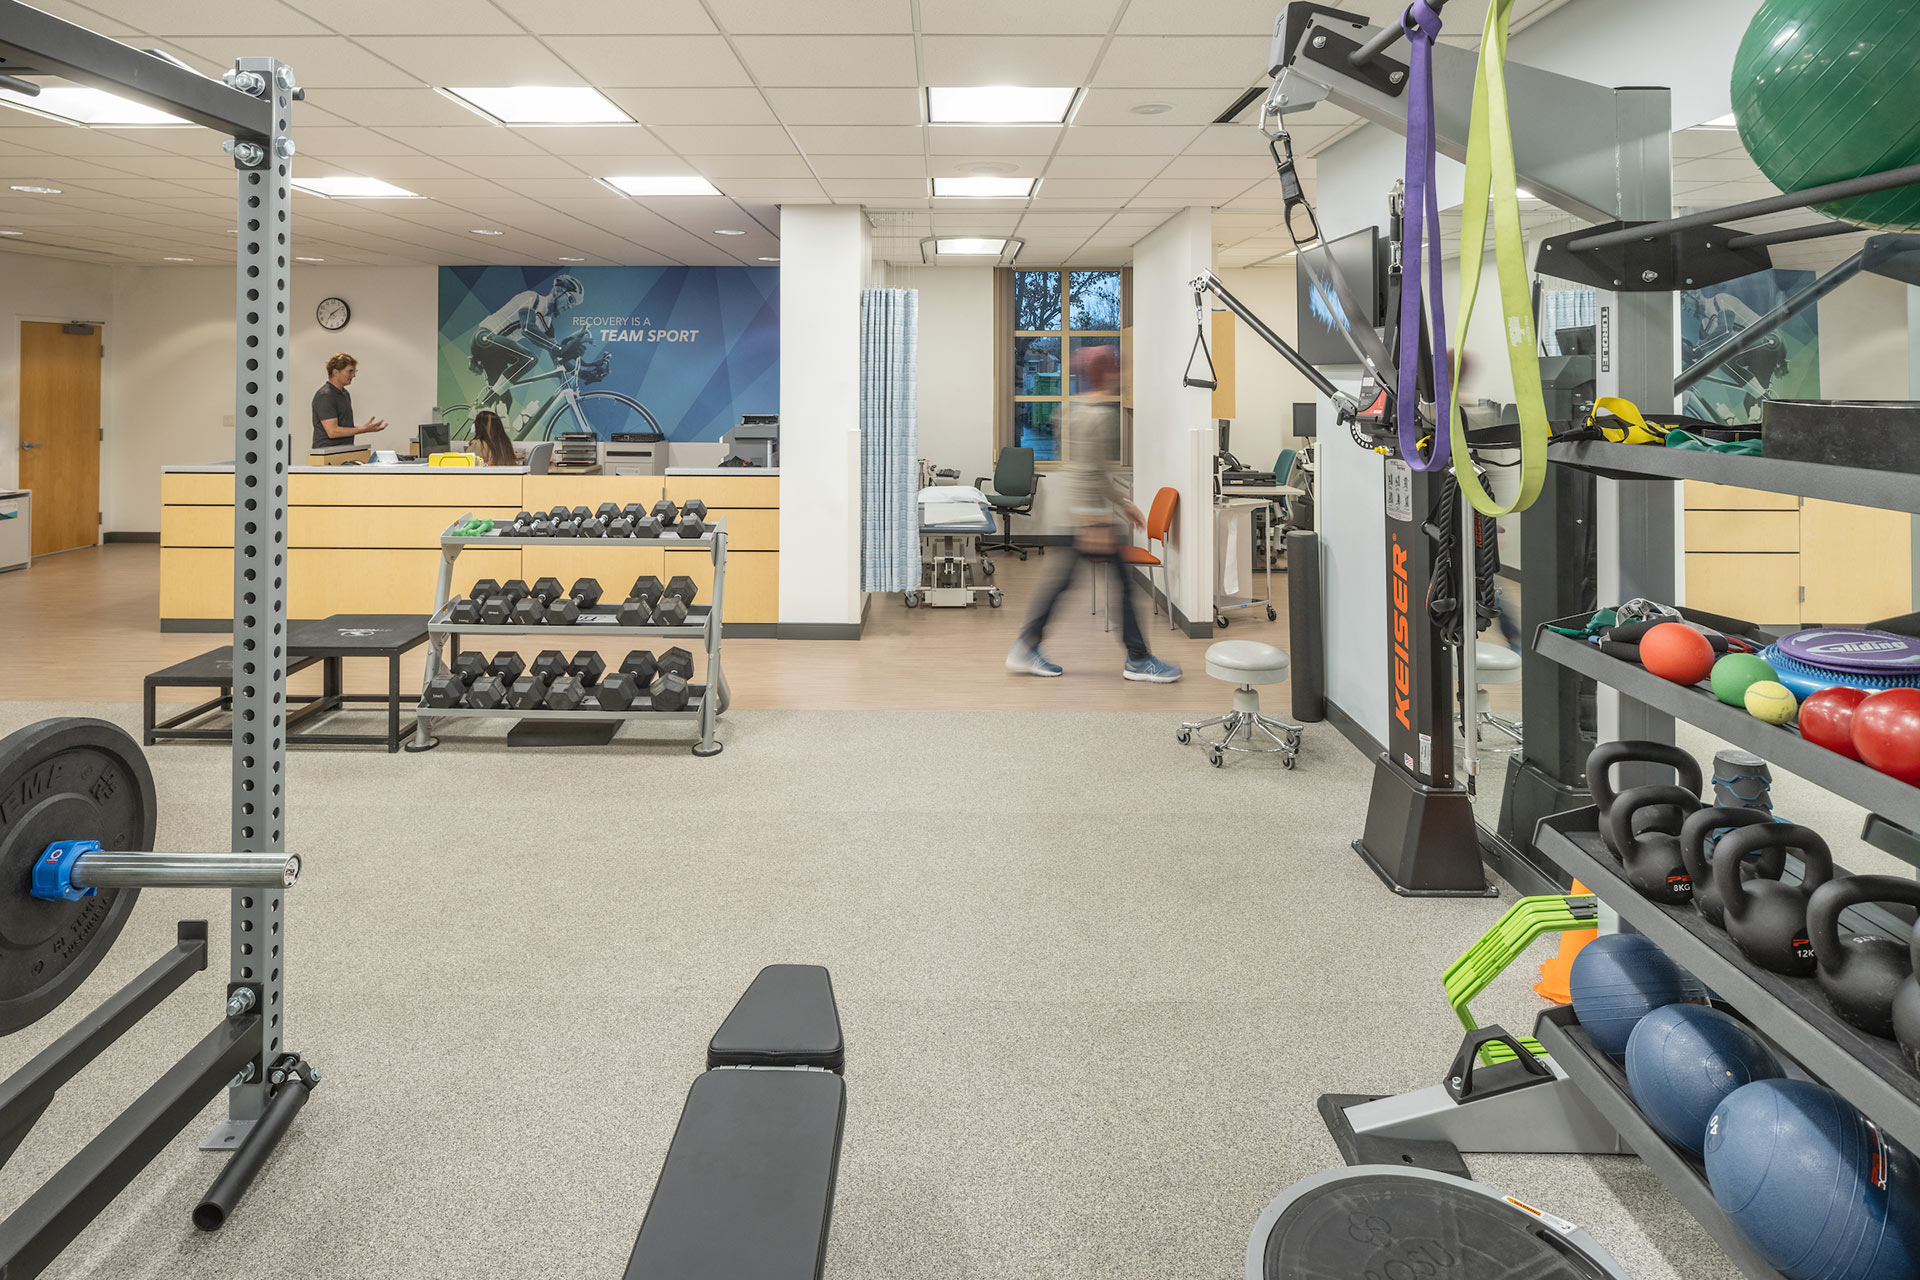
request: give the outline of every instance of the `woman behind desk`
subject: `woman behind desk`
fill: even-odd
[[[502,420],[497,413],[484,409],[473,419],[473,451],[478,454],[482,466],[512,467],[519,464],[513,446],[505,432]]]

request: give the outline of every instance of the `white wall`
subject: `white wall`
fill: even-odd
[[[783,208],[781,257],[782,473],[780,612],[782,624],[853,624],[860,619],[859,358],[859,296],[871,270],[870,228],[862,210],[849,206],[791,206]]]
[[[19,474],[19,342],[21,321],[86,321],[105,325],[102,414],[103,427],[113,418],[112,371],[121,354],[113,321],[113,269],[49,258],[0,252],[0,288],[4,288],[4,324],[0,324],[0,488],[17,487]],[[104,497],[108,482],[107,463],[103,457],[102,492]]]
[[[1735,51],[1753,15],[1759,10],[1761,0],[1714,0],[1710,3],[1676,4],[1669,0],[1607,0],[1602,3],[1569,3],[1510,38],[1510,58],[1553,72],[1609,86],[1663,85],[1672,87],[1673,128],[1681,130],[1731,112],[1730,83]]]
[[[1320,395],[1296,369],[1244,324],[1236,319],[1234,358],[1235,406],[1232,441],[1233,453],[1252,468],[1270,467],[1283,448],[1300,446],[1292,433],[1293,404],[1320,401]],[[1226,288],[1289,344],[1297,340],[1296,271],[1290,262],[1284,265],[1220,271],[1219,276]]]
[[[1134,496],[1144,510],[1159,487],[1172,486],[1180,496],[1171,542],[1174,600],[1187,618],[1197,621],[1210,620],[1212,613],[1213,552],[1210,460],[1213,435],[1210,392],[1182,385],[1194,325],[1191,279],[1212,266],[1211,210],[1192,207],[1174,216],[1133,247],[1134,373]],[[1204,451],[1196,452],[1195,432],[1207,442]]]
[[[1908,296],[1910,286],[1879,276],[1862,273],[1817,303],[1822,397],[1829,399],[1907,399],[1910,375],[1909,367]]]
[[[993,267],[894,266],[889,269],[889,287],[911,289],[919,293],[918,431],[920,456],[939,466],[959,469],[963,484],[992,474],[994,461],[994,409],[998,389],[994,385],[994,271]]]

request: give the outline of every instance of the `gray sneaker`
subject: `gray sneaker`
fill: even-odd
[[[1171,683],[1180,680],[1183,674],[1181,668],[1151,654],[1141,660],[1127,662],[1123,669],[1123,675],[1126,680],[1162,683]]]
[[[1063,675],[1063,668],[1045,659],[1036,646],[1028,644],[1024,640],[1016,642],[1008,654],[1005,663],[1008,670],[1015,673],[1046,677],[1057,677]]]

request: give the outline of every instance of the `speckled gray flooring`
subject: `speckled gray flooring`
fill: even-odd
[[[726,717],[721,757],[695,760],[680,736],[578,752],[504,751],[497,727],[457,731],[425,756],[308,749],[291,757],[289,842],[307,861],[289,901],[287,1040],[326,1068],[326,1081],[232,1223],[216,1237],[193,1232],[187,1215],[220,1163],[194,1148],[218,1107],[193,1124],[47,1274],[98,1277],[617,1277],[707,1038],[761,964],[810,960],[832,968],[849,1048],[850,1107],[827,1271],[834,1280],[1238,1277],[1248,1228],[1268,1198],[1338,1158],[1313,1109],[1320,1092],[1392,1092],[1433,1082],[1458,1040],[1439,988],[1439,973],[1502,909],[1501,902],[1397,900],[1348,851],[1365,807],[1368,765],[1327,726],[1312,727],[1297,773],[1244,759],[1216,771],[1157,714],[739,712]],[[1642,1280],[1733,1280],[1730,1266],[1636,1160],[1628,1158],[1472,1157],[1477,1175],[1584,1224]],[[213,1022],[222,976],[204,974],[69,1088],[0,1178],[11,1206]],[[0,1044],[0,1069],[10,1070],[166,947],[178,917],[206,915],[224,956],[225,895],[148,893],[109,959],[66,1008]],[[228,753],[197,743],[150,749],[162,801],[161,846],[219,848],[227,841]],[[0,705],[0,732],[60,710],[133,721],[133,708]],[[1529,965],[1488,996],[1503,1018],[1530,1025]]]

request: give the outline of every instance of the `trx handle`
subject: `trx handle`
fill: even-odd
[[[1537,345],[1517,193],[1517,180],[1510,125],[1510,110],[1504,71],[1513,0],[1492,0],[1487,13],[1471,112],[1462,213],[1460,334],[1467,334],[1481,278],[1489,215],[1493,222],[1497,275],[1504,316],[1504,332],[1520,425],[1520,491],[1511,504],[1503,506],[1484,489],[1470,458],[1459,400],[1464,343],[1456,343],[1452,361],[1451,424],[1454,469],[1462,491],[1477,511],[1490,516],[1512,514],[1533,505],[1544,485],[1550,432],[1536,357]]]
[[[1195,289],[1194,300],[1196,315],[1196,337],[1183,378],[1183,386],[1213,391],[1218,388],[1217,371],[1213,364],[1205,338],[1206,311],[1201,293]],[[1206,360],[1207,375],[1204,379],[1193,376],[1194,358],[1197,354]]]

